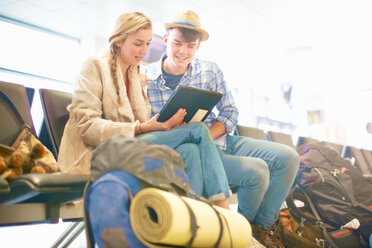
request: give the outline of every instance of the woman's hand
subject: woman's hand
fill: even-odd
[[[187,113],[185,108],[180,108],[174,115],[165,122],[163,122],[166,126],[170,128],[168,130],[176,126],[183,124],[185,124],[184,119]]]
[[[153,131],[166,131],[171,129],[176,126],[183,124],[184,124],[184,117],[185,117],[187,113],[185,109],[181,108],[173,115],[173,116],[166,121],[164,122],[157,122],[158,114],[156,115],[148,121],[141,124],[141,128],[144,134],[145,133]]]

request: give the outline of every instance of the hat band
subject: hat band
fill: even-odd
[[[189,26],[197,28],[199,27],[194,24],[187,22],[171,22],[174,24],[182,25],[187,26]]]

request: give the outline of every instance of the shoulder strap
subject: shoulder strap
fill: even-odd
[[[22,125],[22,129],[29,129],[29,130],[35,137],[39,137],[38,136],[35,130],[34,126],[29,126],[23,119],[18,110],[13,103],[6,95],[1,89],[0,92],[0,98],[4,100],[5,102],[9,107],[15,115],[20,125],[21,127]]]
[[[338,247],[334,242],[328,233],[326,229],[325,223],[322,221],[315,207],[310,198],[306,193],[307,192],[303,192],[306,197],[307,200],[310,206],[313,213],[317,219],[317,225],[321,227],[323,231],[323,234],[324,236],[331,245],[331,247],[338,248]]]
[[[294,186],[296,187],[291,188],[291,189],[286,199],[286,202],[289,209],[292,213],[292,214],[296,216],[300,219],[304,219],[304,221],[306,221],[311,224],[316,224],[317,220],[317,219],[305,214],[302,210],[298,208],[294,202],[295,201],[294,196],[294,191],[295,193],[296,189],[299,189],[298,185]]]
[[[17,119],[18,120],[20,124],[24,124],[25,123],[23,119],[19,113],[17,109],[14,105],[12,101],[0,90],[0,98],[4,100],[8,105],[14,113],[16,115]]]
[[[305,224],[302,222],[307,221],[311,224],[316,225],[322,228],[324,237],[325,237],[330,244],[332,248],[336,248],[338,247],[334,242],[328,233],[326,229],[326,225],[321,219],[316,209],[309,196],[303,191],[301,191],[305,196],[313,213],[316,218],[313,218],[309,216],[304,213],[295,205],[294,200],[294,191],[300,187],[297,185],[291,189],[287,198],[286,201],[288,207],[291,211],[295,215],[301,219],[301,225]]]

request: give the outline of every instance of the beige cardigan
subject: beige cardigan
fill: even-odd
[[[80,73],[74,82],[73,98],[72,103],[68,107],[69,115],[69,119],[65,127],[60,147],[58,162],[62,172],[76,174],[90,174],[90,162],[93,150],[115,134],[122,134],[128,137],[133,137],[135,134],[135,127],[138,121],[143,122],[149,119],[151,111],[149,102],[141,84],[137,67],[131,66],[128,71],[128,75],[130,82],[129,94],[130,98],[127,95],[122,73],[118,62],[117,65],[117,77],[120,90],[121,105],[118,104],[116,92],[114,84],[112,80],[109,61],[110,55],[106,52],[103,56],[90,58],[84,62]]]

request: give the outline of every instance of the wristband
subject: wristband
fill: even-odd
[[[143,131],[141,127],[141,124],[137,125],[139,126],[140,134],[143,134]]]

